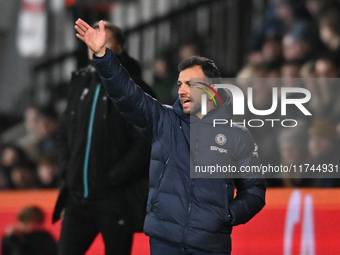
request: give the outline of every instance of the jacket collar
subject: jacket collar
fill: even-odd
[[[173,108],[176,114],[185,122],[189,124],[190,124],[190,116],[185,114],[183,111],[182,107],[180,103],[180,101],[177,97],[177,99],[173,105]]]

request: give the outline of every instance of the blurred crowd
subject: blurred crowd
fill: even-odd
[[[272,87],[278,87],[280,94],[280,87],[300,87],[308,89],[311,93],[311,100],[305,105],[313,116],[306,116],[296,107],[287,109],[287,116],[281,116],[277,113],[262,117],[280,119],[281,118],[299,120],[296,128],[282,128],[282,126],[271,128],[250,128],[256,142],[259,146],[259,153],[262,164],[283,165],[292,165],[310,164],[316,166],[327,164],[339,165],[340,109],[339,99],[340,89],[338,82],[340,63],[340,5],[338,0],[274,0],[269,3],[262,26],[250,40],[250,51],[243,67],[236,76],[240,81],[250,79],[248,83],[253,89],[253,104],[256,109],[270,109],[272,102]],[[315,172],[312,179],[301,178],[297,175],[293,178],[281,178],[268,180],[270,186],[303,187],[340,187],[340,180],[328,178]],[[295,95],[290,94],[286,98],[299,98]],[[256,117],[248,114],[248,119]]]
[[[45,188],[59,188],[59,182],[56,149],[56,130],[58,123],[58,114],[53,106],[31,106],[25,110],[24,121],[25,133],[10,143],[5,143],[0,145],[0,189],[22,189]]]
[[[340,161],[339,153],[340,121],[340,87],[337,79],[340,74],[340,5],[338,0],[271,0],[268,5],[262,25],[249,40],[249,51],[243,67],[236,75],[237,79],[249,80],[254,91],[253,102],[255,109],[269,109],[272,104],[272,87],[306,87],[313,95],[307,106],[312,116],[304,116],[299,109],[288,109],[287,118],[299,120],[296,128],[284,128],[279,125],[274,127],[250,128],[254,138],[259,147],[259,154],[263,164],[301,165],[305,163],[316,164],[330,164],[339,165]],[[26,110],[24,118],[26,134],[11,143],[0,145],[0,189],[58,188],[60,183],[56,161],[56,131],[59,115],[53,106],[31,106]],[[206,55],[198,37],[194,37],[191,41],[185,42],[176,49],[159,50],[154,61],[154,79],[151,85],[162,103],[172,104],[177,97],[177,62],[193,55]],[[327,178],[287,178],[283,175],[278,178],[268,180],[269,186],[300,187],[340,187],[340,180]],[[264,118],[279,118],[276,112],[269,116],[261,116]],[[256,118],[248,112],[246,119]]]

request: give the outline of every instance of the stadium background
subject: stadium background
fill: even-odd
[[[328,10],[339,11],[339,1],[335,0],[156,0],[97,1],[56,0],[14,0],[0,2],[0,150],[6,143],[15,143],[27,134],[25,123],[25,111],[33,104],[50,104],[60,114],[64,108],[71,71],[87,64],[86,47],[75,37],[74,22],[79,17],[91,23],[101,19],[107,19],[124,30],[127,38],[126,50],[141,63],[143,78],[156,90],[162,102],[171,103],[175,96],[176,67],[181,58],[190,54],[201,54],[214,60],[221,71],[223,77],[265,78],[339,78],[340,45],[332,49],[320,35],[320,20],[333,16]],[[338,180],[303,183],[279,180],[270,182],[265,209],[246,225],[235,228],[233,235],[233,254],[338,254],[340,250],[339,243],[340,193]],[[282,136],[274,141],[263,140],[260,150],[266,147],[273,148],[270,152],[260,151],[264,161],[272,159],[285,163],[281,148],[284,141],[295,139],[304,151],[304,162],[315,162],[307,146],[308,134],[311,129],[321,136],[333,141],[332,152],[337,160],[331,162],[339,164],[340,109],[335,106],[339,93],[336,87],[328,92],[334,95],[315,105],[326,110],[315,113],[315,121],[321,116],[328,117],[328,122],[317,124],[307,123],[303,130],[303,135]],[[23,190],[10,190],[4,185],[0,194],[0,235],[2,236],[6,226],[15,222],[15,214],[24,206],[33,204],[41,206],[47,214],[51,215],[57,193],[56,189],[45,190],[34,187]],[[148,254],[147,238],[141,234],[135,238],[134,254]],[[331,59],[333,67],[323,74],[318,72],[316,64],[319,59]],[[103,250],[100,238],[87,254],[100,254]],[[54,226],[48,222],[46,226],[58,238],[60,223]],[[334,17],[335,26],[340,27],[340,21]],[[294,42],[289,44],[289,38]]]

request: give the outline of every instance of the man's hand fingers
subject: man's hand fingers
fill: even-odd
[[[84,21],[80,19],[79,18],[76,22],[76,25],[85,32],[91,27]]]
[[[76,36],[84,42],[85,42],[85,37],[79,34],[76,34]]]
[[[80,24],[86,28],[87,29],[93,28],[91,26],[83,20],[79,18],[78,20]]]
[[[100,31],[99,33],[85,22],[83,20],[79,19],[74,23],[76,23],[75,28],[78,33],[75,35],[86,44],[96,55],[99,54],[102,56],[104,55],[106,50],[104,46],[105,44],[105,28],[103,20],[99,22],[99,27]]]
[[[79,24],[76,24],[76,27],[77,31],[81,31],[85,33],[87,30],[86,28]]]
[[[77,32],[81,35],[84,35],[85,33],[79,26],[75,25],[75,28]]]

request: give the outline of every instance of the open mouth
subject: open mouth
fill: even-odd
[[[183,107],[185,107],[190,106],[190,102],[191,102],[188,98],[187,100],[183,100]]]

